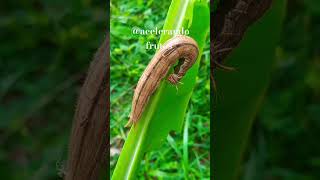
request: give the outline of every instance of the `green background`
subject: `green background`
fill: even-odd
[[[82,85],[90,62],[96,50],[103,41],[107,27],[107,7],[106,2],[97,0],[93,1],[88,0],[74,1],[57,0],[53,1],[24,0],[20,1],[2,1],[0,7],[0,145],[0,178],[8,180],[27,180],[31,179],[38,180],[45,180],[60,179],[64,171],[67,157],[69,136],[79,89]]]
[[[320,131],[320,45],[320,5],[318,0],[289,0],[287,3],[287,9],[280,40],[276,49],[276,63],[272,75],[271,83],[268,89],[261,107],[253,127],[246,151],[244,155],[244,161],[240,167],[240,179],[246,180],[267,179],[292,180],[315,180],[320,179],[320,147],[319,143]],[[261,36],[265,36],[269,37],[269,29],[261,30]],[[252,47],[253,51],[255,46],[253,43]]]

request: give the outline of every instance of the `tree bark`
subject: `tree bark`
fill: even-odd
[[[96,53],[93,60],[90,65],[84,85],[81,89],[76,108],[72,129],[69,145],[69,151],[67,164],[67,168],[65,176],[65,180],[94,180],[98,179],[102,171],[107,172],[106,166],[109,158],[108,152],[109,142],[109,83],[109,38],[108,34],[106,39]]]

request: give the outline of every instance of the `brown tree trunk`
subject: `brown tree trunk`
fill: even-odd
[[[66,180],[94,180],[98,179],[102,171],[106,172],[107,171],[106,167],[109,157],[107,153],[109,144],[109,67],[109,38],[108,34],[106,39],[98,50],[92,62],[91,62],[85,82],[81,89],[76,108],[69,145],[69,151],[67,165],[67,169],[65,177]]]

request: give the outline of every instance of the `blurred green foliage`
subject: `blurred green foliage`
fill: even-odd
[[[236,67],[237,71],[228,72],[217,70],[215,73],[215,78],[217,85],[217,89],[216,98],[214,99],[215,107],[214,111],[212,115],[215,122],[213,125],[213,143],[215,148],[212,150],[214,160],[213,167],[215,178],[222,180],[236,180],[238,176],[243,153],[246,148],[246,143],[249,136],[252,125],[261,105],[267,88],[269,84],[275,62],[275,50],[278,45],[280,34],[285,13],[285,0],[280,0],[273,3],[271,9],[266,13],[264,17],[254,24],[248,29],[239,45],[234,50],[226,60],[228,66]],[[267,37],[260,34],[268,32]]]
[[[277,63],[273,74],[271,86],[269,88],[261,110],[254,125],[252,135],[249,141],[249,145],[245,157],[245,161],[242,168],[242,180],[268,179],[291,180],[316,180],[320,179],[320,146],[319,142],[320,132],[320,8],[318,0],[290,0],[288,3],[287,15],[284,24],[281,36],[281,40],[276,52],[277,56]],[[267,35],[267,30],[263,35]]]
[[[131,28],[152,29],[157,28],[162,29],[170,3],[170,1],[147,1],[143,4],[142,1],[124,1],[111,1],[110,40],[111,56],[111,122],[110,132],[111,140],[111,149],[110,174],[112,174],[128,130],[123,127],[127,123],[135,84],[138,82],[140,76],[154,54],[155,50],[146,50],[145,44],[148,42],[157,43],[160,36],[152,35],[148,36],[138,35],[132,35]],[[192,179],[204,179],[210,177],[210,170],[209,166],[210,162],[209,156],[210,140],[210,132],[209,93],[209,67],[210,63],[209,58],[209,40],[201,60],[199,74],[194,92],[189,105],[188,116],[190,123],[188,130],[188,139],[189,159],[183,159],[184,150],[183,137],[183,133],[172,133],[167,137],[167,142],[158,149],[147,154],[140,165],[138,176],[143,179],[165,178],[182,179],[187,176]],[[188,163],[189,173],[185,175],[184,163]]]
[[[86,74],[86,71],[95,51],[103,41],[107,26],[107,10],[105,2],[96,0],[68,1],[57,0],[53,1],[27,0],[20,1],[2,1],[0,8],[0,127],[0,179],[16,180],[27,179],[58,179],[64,168],[68,147],[68,140],[78,91]]]

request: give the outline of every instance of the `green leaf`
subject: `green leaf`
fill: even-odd
[[[160,146],[167,136],[170,131],[181,131],[186,110],[194,87],[196,82],[196,78],[198,71],[200,60],[209,30],[210,20],[210,15],[208,2],[187,0],[173,0],[169,9],[164,27],[164,29],[169,30],[181,29],[183,27],[185,29],[189,29],[190,34],[188,35],[197,41],[200,51],[197,61],[182,80],[182,84],[178,86],[178,90],[173,86],[164,80],[160,85],[155,93],[150,99],[141,118],[137,124],[131,128],[119,158],[114,172],[112,178],[113,180],[122,179],[134,179],[136,171],[144,154],[149,151]],[[162,34],[159,43],[163,44],[167,40],[172,36]]]
[[[309,12],[310,10],[310,12],[315,14],[318,15],[320,14],[320,1],[318,0],[305,0],[303,1],[302,1],[306,7]]]
[[[241,158],[246,146],[246,142],[254,119],[265,94],[273,68],[275,61],[275,51],[278,41],[285,9],[285,0],[275,1],[270,9],[263,18],[250,27],[244,38],[240,44],[226,61],[228,66],[235,67],[237,70],[233,72],[216,71],[217,94],[215,94],[216,99],[214,101],[215,107],[213,116],[214,118],[213,139],[210,141],[213,142],[213,166],[215,179],[224,180],[233,180],[238,176]]]

